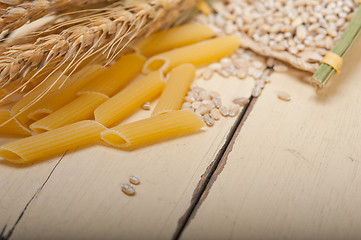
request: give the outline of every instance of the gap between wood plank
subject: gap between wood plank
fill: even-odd
[[[184,215],[180,218],[178,222],[178,226],[172,238],[173,240],[179,239],[183,231],[189,222],[195,214],[197,210],[204,200],[217,177],[221,172],[226,162],[229,153],[232,149],[234,141],[237,137],[243,124],[247,118],[253,107],[257,99],[257,98],[251,96],[249,99],[249,103],[244,107],[241,113],[237,118],[228,135],[226,141],[222,147],[219,151],[215,159],[209,166],[206,170],[196,188],[192,197],[190,207],[186,211]]]
[[[35,193],[27,203],[22,211],[19,216],[15,223],[7,234],[5,234],[5,230],[6,230],[7,225],[6,223],[0,234],[0,240],[8,240],[11,236],[15,229],[15,228],[20,221],[31,203],[40,192],[41,192],[45,185],[48,181],[55,170],[56,168],[64,157],[66,153],[66,151],[58,161],[51,171],[48,176],[45,180],[43,184],[41,186]]]

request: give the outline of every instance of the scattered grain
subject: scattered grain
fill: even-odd
[[[127,184],[122,184],[121,186],[121,190],[126,194],[130,196],[135,195],[136,191],[134,186],[133,184],[125,183]]]
[[[227,117],[229,115],[229,111],[227,107],[223,106],[219,108],[219,111],[222,116]]]
[[[238,105],[242,107],[249,103],[249,99],[244,97],[239,97],[241,98],[236,98],[232,100],[233,103]]]
[[[257,86],[255,86],[252,91],[252,95],[253,97],[257,97],[261,94],[262,90],[263,89]]]
[[[214,120],[219,120],[221,117],[220,111],[216,108],[213,108],[210,113],[211,117],[213,117]]]
[[[187,102],[193,103],[195,100],[196,99],[192,96],[186,96],[185,99],[186,103]]]
[[[132,184],[136,185],[140,184],[140,180],[138,176],[135,176],[133,175],[129,177],[129,182]]]
[[[214,103],[216,108],[218,108],[218,109],[222,107],[222,101],[220,97],[217,97],[213,98],[213,103]]]
[[[240,110],[240,105],[236,104],[231,104],[229,111],[229,116],[232,117],[236,116],[239,112]]]
[[[199,101],[194,101],[191,106],[192,106],[193,109],[197,109],[201,106],[201,102]]]
[[[277,93],[277,97],[282,100],[285,101],[289,101],[291,100],[291,96],[286,92],[282,91],[280,91]]]
[[[147,102],[143,104],[142,107],[143,110],[150,110],[151,109],[151,105],[150,102]]]
[[[206,114],[203,116],[203,120],[206,124],[206,125],[210,127],[211,126],[213,126],[215,122],[213,118],[210,114],[206,113],[208,114]]]
[[[211,69],[207,68],[202,74],[202,78],[206,80],[208,80],[212,78],[214,71]]]

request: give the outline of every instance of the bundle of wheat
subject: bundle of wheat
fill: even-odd
[[[21,26],[26,21],[31,21],[44,14],[50,12],[64,11],[68,7],[89,5],[102,2],[109,4],[101,8],[89,8],[68,13],[69,20],[54,25],[51,29],[43,32],[50,34],[39,37],[33,42],[12,46],[6,46],[0,49],[0,87],[3,88],[16,81],[10,93],[1,98],[5,99],[15,92],[23,90],[35,78],[43,74],[49,76],[58,70],[63,68],[63,74],[70,75],[87,59],[97,60],[97,56],[102,55],[106,59],[105,64],[109,63],[122,52],[129,43],[142,34],[150,33],[164,26],[171,26],[179,16],[183,15],[194,7],[198,0],[168,0],[138,1],[116,1],[110,4],[110,0],[74,1],[37,1],[15,4],[0,12],[0,22],[7,30],[11,30],[15,27]],[[46,81],[49,77],[45,77],[39,84]],[[38,3],[42,7],[34,7]],[[65,15],[59,15],[59,19]],[[64,4],[66,2],[72,4]]]

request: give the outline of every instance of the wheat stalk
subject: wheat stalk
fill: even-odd
[[[3,10],[0,9],[0,28],[3,31],[7,30],[9,32],[23,25],[28,22],[31,22],[44,16],[50,13],[58,13],[63,12],[75,7],[86,7],[92,5],[104,3],[112,2],[116,0],[54,0],[50,1],[46,0],[36,0],[29,2],[17,1],[13,1],[14,3],[19,2],[21,3],[17,4],[12,4],[14,5]],[[11,2],[10,0],[6,2]]]
[[[64,30],[59,34],[51,35],[39,38],[34,44],[26,44],[17,46],[7,47],[0,57],[0,84],[2,88],[15,80],[21,83],[11,93],[17,92],[19,90],[24,88],[33,78],[26,78],[29,72],[34,72],[33,77],[43,73],[47,69],[50,64],[54,64],[53,72],[57,71],[60,67],[64,69],[64,74],[70,75],[84,60],[98,54],[105,54],[109,62],[113,60],[133,39],[142,34],[154,31],[165,25],[170,25],[181,15],[194,7],[198,0],[152,0],[154,1],[140,2],[136,4],[126,5],[118,3],[113,5],[112,8],[98,9],[94,9],[85,13],[83,17],[73,22],[78,23]],[[28,79],[25,81],[20,81],[23,79]],[[43,81],[47,81],[46,77]]]

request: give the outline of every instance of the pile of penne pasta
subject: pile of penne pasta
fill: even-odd
[[[194,131],[204,126],[202,119],[193,112],[180,109],[195,74],[196,66],[207,64],[216,61],[233,53],[240,45],[240,38],[229,36],[215,38],[215,33],[207,26],[193,23],[171,29],[158,32],[135,44],[135,53],[124,55],[113,65],[106,69],[99,65],[89,65],[84,67],[65,82],[66,86],[62,86],[61,72],[55,72],[51,77],[55,81],[48,81],[29,93],[10,108],[0,110],[0,133],[23,135],[27,137],[0,146],[0,157],[14,163],[26,163],[46,158],[63,153],[69,149],[93,143],[101,139],[112,146],[120,148],[133,148],[155,141],[179,134]],[[159,100],[152,113],[151,117],[130,123],[122,124],[123,120],[131,115],[145,103],[154,100],[158,96]]]

